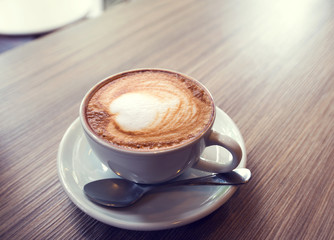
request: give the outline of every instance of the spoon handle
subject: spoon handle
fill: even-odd
[[[243,168],[239,168],[227,173],[223,173],[213,174],[201,177],[196,178],[184,179],[185,180],[172,181],[160,184],[153,186],[160,187],[168,187],[184,185],[238,185],[243,184],[248,182],[251,176],[251,173],[249,169]],[[148,187],[153,185],[145,185],[148,186]],[[146,186],[141,184],[140,184],[142,186]]]

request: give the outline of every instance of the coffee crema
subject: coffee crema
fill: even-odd
[[[96,135],[118,148],[128,149],[139,151],[161,150],[179,146],[189,142],[203,133],[211,125],[214,115],[214,107],[212,98],[206,90],[200,85],[194,81],[183,76],[172,72],[160,70],[138,70],[114,76],[102,84],[100,86],[91,97],[86,107],[86,118],[89,125]]]

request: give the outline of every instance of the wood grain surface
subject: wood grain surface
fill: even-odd
[[[334,239],[334,74],[334,4],[331,0],[278,1],[252,0],[248,1],[216,0],[203,1],[137,0],[117,5],[97,19],[84,21],[0,55],[0,211],[0,239],[329,239]],[[147,232],[124,230],[104,224],[88,216],[74,205],[63,190],[57,176],[56,160],[59,143],[65,131],[78,116],[79,104],[86,91],[99,80],[111,74],[125,70],[143,67],[155,67],[172,69],[192,76],[205,84],[212,93],[216,103],[236,122],[245,140],[248,159],[247,165],[252,171],[253,177],[250,183],[239,188],[230,200],[209,216],[185,226],[168,230]]]

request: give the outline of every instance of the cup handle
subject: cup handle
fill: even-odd
[[[228,136],[224,135],[221,134],[215,131],[211,130],[211,132],[205,142],[206,146],[218,145],[226,149],[231,153],[233,158],[232,160],[225,164],[221,163],[211,160],[206,160],[201,157],[200,156],[198,162],[192,167],[203,171],[217,173],[230,172],[238,166],[242,158],[242,150],[240,146],[235,140]]]

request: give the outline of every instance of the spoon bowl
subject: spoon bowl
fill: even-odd
[[[251,177],[251,173],[249,169],[243,168],[239,168],[227,173],[213,174],[206,176],[175,181],[171,181],[164,183],[152,185],[135,183],[125,179],[119,178],[104,179],[91,182],[84,186],[84,192],[89,199],[94,202],[101,205],[111,207],[124,207],[132,205],[136,202],[145,194],[156,189],[186,185],[240,185],[248,182]]]

